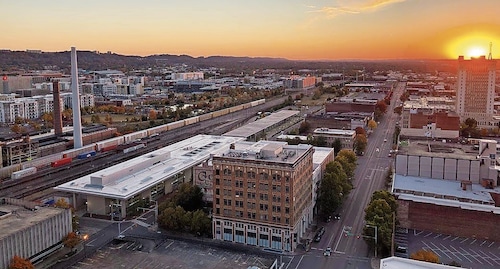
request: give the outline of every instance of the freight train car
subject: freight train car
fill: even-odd
[[[66,158],[66,157],[75,158],[80,154],[85,153],[92,151],[95,151],[95,143],[92,144],[88,145],[87,145],[77,149],[73,149],[67,150],[63,152],[63,157]]]
[[[229,113],[229,109],[228,108],[224,108],[226,109],[219,110],[212,112],[213,114],[213,118],[218,117],[225,115]]]
[[[196,117],[192,117],[185,119],[184,120],[184,126],[185,126],[197,123],[199,122],[199,116],[194,116]]]
[[[91,152],[83,153],[82,153],[76,156],[78,157],[75,158],[80,159],[86,159],[92,157],[96,155],[96,152],[94,151],[89,151]]]
[[[36,173],[37,172],[37,168],[35,167],[32,167],[28,168],[14,172],[12,173],[11,178],[12,179],[19,179],[25,177],[29,175],[32,175]]]
[[[207,113],[199,115],[199,120],[200,122],[203,121],[207,120],[212,119],[213,115],[213,113],[211,112],[209,113]]]
[[[151,137],[156,134],[156,135],[164,132],[168,131],[168,127],[167,124],[164,124],[162,125],[147,129],[148,137]]]
[[[60,167],[71,163],[72,162],[72,158],[70,157],[67,157],[63,158],[59,160],[57,160],[51,163],[51,166],[54,167]]]
[[[183,127],[184,125],[184,121],[175,121],[177,122],[168,123],[167,126],[168,131]]]
[[[146,130],[141,130],[143,131],[139,131],[124,135],[124,142],[126,143],[130,143],[134,141],[140,140],[144,138],[148,137],[148,131]]]
[[[105,148],[112,146],[116,146],[115,147],[119,145],[124,144],[124,138],[123,136],[119,136],[119,137],[112,138],[102,141],[96,143],[95,150],[98,151],[102,151],[104,147]]]
[[[123,148],[123,153],[127,153],[135,151],[141,148],[143,148],[147,146],[144,144],[138,144],[124,149]]]

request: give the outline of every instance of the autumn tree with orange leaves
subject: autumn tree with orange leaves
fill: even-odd
[[[10,265],[9,264],[9,269],[35,269],[34,265],[28,260],[26,259],[24,259],[16,255],[12,258]]]

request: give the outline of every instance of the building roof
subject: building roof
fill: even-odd
[[[341,136],[348,136],[350,137],[355,135],[356,131],[352,130],[333,129],[325,128],[316,128],[313,133],[316,134],[323,134]]]
[[[222,135],[224,136],[241,137],[247,138],[260,132],[265,130],[270,127],[274,125],[284,121],[291,117],[298,115],[301,112],[293,110],[281,110],[263,118],[245,125],[241,127],[228,132]]]
[[[437,205],[461,208],[467,210],[490,212],[496,214],[500,214],[500,208],[495,206],[495,202],[489,193],[495,193],[500,194],[500,188],[492,189],[486,189],[478,184],[472,184],[472,190],[462,190],[460,181],[437,179],[397,175],[396,173],[393,183],[393,193],[401,200],[406,200],[423,203],[433,204]]]
[[[194,166],[208,159],[213,155],[228,148],[229,145],[243,139],[242,138],[225,136],[198,135],[187,139],[141,156],[60,185],[54,188],[55,190],[77,193],[82,193],[119,199],[126,199],[143,191],[180,172],[189,167]]]
[[[316,167],[322,164],[325,160],[334,150],[333,148],[323,147],[314,147],[313,162],[313,169],[316,169]]]
[[[462,190],[461,185],[461,181],[426,178],[421,177],[398,175],[396,173],[393,185],[394,191],[396,193],[405,193],[420,196],[434,197],[438,199],[465,200],[477,203],[490,204],[494,204],[494,201],[489,193],[496,190],[486,189],[479,184],[472,184],[472,190]]]
[[[457,268],[451,266],[433,263],[404,258],[396,257],[389,257],[380,260],[380,269],[442,269]]]
[[[274,162],[272,163],[293,164],[303,156],[312,146],[307,144],[289,145],[285,142],[260,140],[256,142],[243,141],[239,141],[233,144],[234,149],[227,148],[214,155],[214,157],[227,158],[231,158],[249,160],[262,161],[267,163]]]
[[[405,155],[421,156],[436,157],[442,157],[462,159],[472,160],[476,160],[479,153],[478,149],[473,149],[473,145],[466,145],[455,143],[444,142],[441,140],[434,141],[430,140],[402,140],[398,149],[400,154]]]
[[[0,204],[0,231],[2,231],[0,234],[0,241],[4,238],[12,234],[25,229],[47,219],[51,218],[62,213],[66,209],[62,209],[53,207],[39,207],[35,210],[26,209],[25,207],[17,205],[11,204]]]

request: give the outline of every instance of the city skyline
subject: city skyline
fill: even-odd
[[[73,45],[79,50],[111,51],[118,54],[143,56],[157,54],[187,54],[195,57],[220,55],[226,56],[273,57],[299,60],[388,59],[455,59],[460,55],[468,57],[488,54],[491,41],[493,58],[500,58],[500,19],[494,12],[500,9],[500,2],[488,0],[473,1],[457,0],[428,1],[422,0],[361,0],[255,1],[248,2],[226,1],[163,1],[145,0],[140,2],[132,1],[113,1],[99,2],[94,0],[82,2],[41,0],[37,1],[10,2],[0,21],[4,26],[0,49],[23,50],[30,49],[46,51],[68,51]]]

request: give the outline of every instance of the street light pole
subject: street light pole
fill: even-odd
[[[366,224],[366,227],[369,227],[374,228],[375,234],[375,236],[373,237],[375,244],[375,248],[374,253],[376,258],[377,256],[377,252],[378,240],[377,242],[378,234],[378,227],[374,225],[372,225]]]

